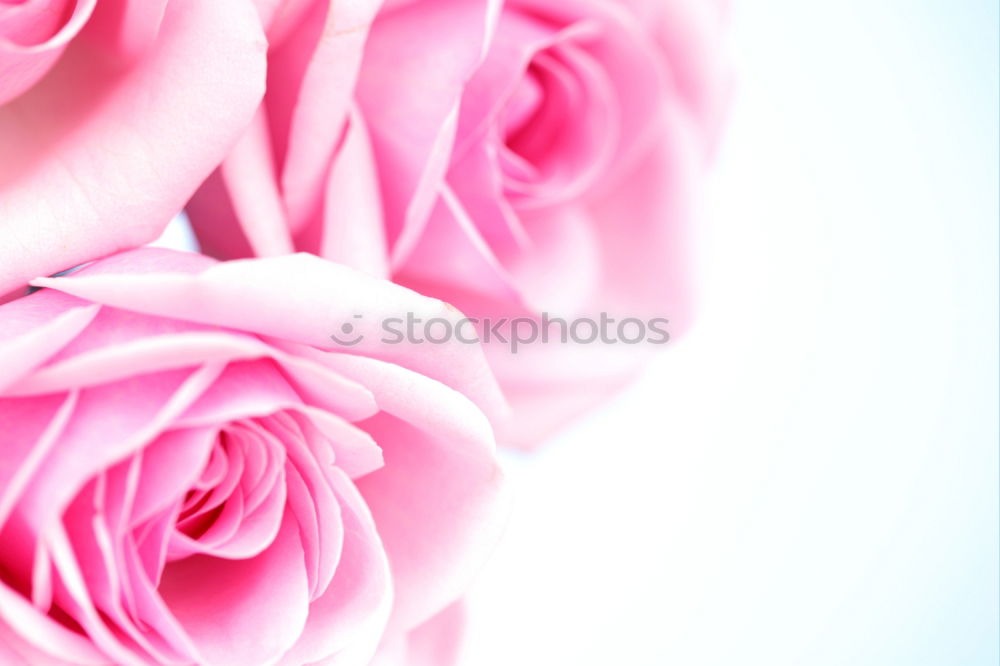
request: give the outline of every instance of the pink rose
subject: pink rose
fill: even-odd
[[[392,637],[382,643],[370,666],[453,666],[460,663],[462,646],[465,638],[466,612],[463,602],[459,601],[451,605],[423,624],[408,633]]]
[[[249,666],[260,664],[367,664],[381,641],[385,650],[412,641],[416,648],[449,651],[452,612],[430,619],[459,596],[500,534],[505,494],[484,409],[493,410],[500,400],[479,348],[466,345],[407,346],[382,344],[374,322],[401,311],[454,319],[455,311],[438,301],[305,254],[219,264],[199,255],[143,248],[101,260],[67,277],[38,279],[42,290],[0,307],[0,425],[4,444],[0,464],[0,664],[187,664]],[[329,336],[346,332],[344,322],[354,322],[354,336],[338,346]]]
[[[0,15],[0,298],[29,279],[153,240],[201,182],[223,158],[248,123],[263,93],[266,45],[253,4],[245,0],[1,0]]]
[[[378,2],[337,3],[324,1],[275,3],[269,36],[270,85],[255,126],[187,207],[205,251],[223,257],[278,254],[298,250],[315,253],[444,299],[477,319],[523,318],[539,323],[543,312],[567,321],[607,314],[617,318],[670,319],[670,336],[685,328],[690,314],[687,231],[694,195],[714,140],[729,82],[721,45],[722,12],[719,3],[696,0],[402,0],[380,7]],[[528,446],[603,399],[629,379],[648,356],[651,345],[533,344],[514,355],[506,342],[486,344],[490,363],[514,411],[499,433],[504,442]]]

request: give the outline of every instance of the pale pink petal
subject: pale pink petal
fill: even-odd
[[[369,666],[454,666],[459,663],[466,627],[466,611],[463,602],[459,601],[449,606],[429,620],[406,634],[388,637]]]
[[[266,28],[268,39],[271,44],[280,44],[291,33],[308,10],[316,4],[316,0],[254,0],[263,23]]]
[[[100,37],[78,36],[57,65],[29,91],[0,108],[0,140],[4,153],[0,165],[0,216],[4,230],[0,242],[0,293],[4,293],[37,276],[57,272],[102,255],[153,240],[199,184],[221,160],[248,123],[263,91],[264,43],[255,9],[247,0],[171,0],[154,44],[130,69],[118,70],[120,63],[100,55]]]
[[[167,566],[158,590],[173,613],[191,636],[205,660],[206,666],[241,666],[270,663],[287,651],[301,634],[309,612],[308,588],[298,529],[291,518],[287,518],[270,547],[256,557],[248,560],[225,560],[202,555],[171,563]]]
[[[377,173],[366,127],[360,113],[354,111],[346,128],[344,140],[331,171],[324,195],[321,237],[316,253],[329,260],[349,266],[376,277],[388,278],[388,263],[382,206]]]
[[[126,379],[134,375],[137,366],[149,373],[192,367],[209,362],[229,362],[230,366],[219,383],[199,402],[198,415],[189,413],[180,419],[182,423],[203,425],[242,415],[257,415],[281,409],[306,409],[299,399],[305,399],[313,406],[351,420],[359,420],[373,414],[377,409],[368,391],[358,383],[347,380],[321,365],[281,351],[251,336],[219,331],[201,332],[192,324],[192,331],[119,341],[104,326],[121,323],[121,318],[111,317],[89,328],[82,337],[89,338],[85,344],[75,345],[77,353],[53,361],[6,389],[6,395],[13,397],[31,396],[109,383]],[[277,364],[260,366],[266,376],[249,375],[248,385],[253,386],[281,370],[285,372],[277,391],[266,391],[259,401],[253,403],[255,394],[242,384],[236,384],[235,399],[218,387],[232,383],[228,378],[244,366],[232,362],[271,358]],[[211,414],[206,406],[217,403],[225,408],[225,414]],[[96,346],[94,338],[99,338],[104,346]]]
[[[234,213],[254,255],[267,256],[290,253],[293,248],[284,207],[274,174],[275,167],[271,151],[267,123],[262,111],[258,111],[246,134],[241,138],[220,168],[220,176],[225,184],[229,199],[234,207]],[[213,219],[198,218],[197,225],[210,226],[216,223]],[[196,202],[191,211],[199,210]]]
[[[294,647],[280,662],[281,666],[296,666],[318,663],[340,666],[363,666],[368,663],[383,632],[392,604],[392,583],[388,566],[376,526],[363,499],[348,479],[336,469],[330,469],[329,479],[340,501],[344,525],[343,552],[334,577],[325,594],[313,601],[305,630]]]
[[[388,554],[397,594],[389,631],[403,631],[413,628],[459,597],[494,548],[504,528],[509,500],[503,474],[495,457],[493,436],[488,422],[467,398],[439,383],[398,366],[370,359],[341,355],[329,357],[330,364],[348,376],[363,377],[384,412],[363,424],[382,448],[386,466],[356,482],[372,512]]]
[[[275,126],[280,126],[281,184],[293,233],[298,232],[317,208],[338,145],[344,132],[369,27],[381,4],[381,0],[338,0],[334,2],[315,2],[293,34],[286,36],[269,57],[269,84],[267,107]]]
[[[692,270],[690,241],[691,227],[700,188],[701,162],[698,157],[702,148],[687,116],[669,109],[665,114],[664,140],[658,142],[638,160],[617,188],[591,200],[588,213],[595,218],[596,241],[601,253],[602,288],[594,297],[597,302],[612,304],[620,311],[637,316],[659,316],[671,319],[673,335],[679,333],[689,324]]]
[[[139,465],[135,457],[100,475],[77,496],[63,515],[63,524],[80,572],[68,571],[68,560],[59,566],[61,575],[81,578],[94,608],[104,615],[109,624],[125,634],[130,642],[161,664],[179,664],[187,661],[184,645],[170,643],[135,619],[135,597],[129,581],[127,547],[123,538],[127,525],[127,504],[137,485]],[[81,600],[70,602],[85,615],[91,615]],[[71,595],[76,583],[66,583]],[[87,625],[89,618],[80,623]]]
[[[427,223],[425,232],[394,276],[395,281],[421,292],[427,285],[434,285],[431,292],[446,298],[460,308],[461,300],[452,300],[451,287],[457,286],[456,291],[475,294],[474,298],[517,303],[521,301],[520,295],[513,287],[511,277],[454,193],[446,184],[441,190],[441,197]],[[455,280],[456,276],[462,276],[462,280]]]
[[[497,256],[502,258],[518,251],[530,251],[530,243],[527,232],[513,207],[506,197],[503,174],[497,146],[490,142],[477,142],[464,151],[461,157],[455,156],[448,178],[448,185],[466,210],[474,211],[473,223]]]
[[[99,471],[135,452],[164,430],[211,382],[220,371],[219,367],[205,366],[193,372],[179,371],[142,377],[140,391],[135,379],[82,390],[72,416],[24,492],[14,511],[24,517],[26,523],[36,528],[49,524],[87,480]],[[117,419],[106,418],[109,406],[116,408]]]
[[[599,302],[610,307],[617,303],[597,301],[594,296],[601,291],[603,281],[614,277],[603,270],[599,235],[594,229],[594,219],[583,205],[566,205],[550,210],[522,213],[530,242],[530,251],[509,254],[506,262],[512,281],[525,301],[537,312],[547,312],[560,316],[571,316],[581,314],[593,314],[595,303]],[[618,229],[619,221],[609,218],[606,223]],[[641,245],[644,241],[634,236],[631,241]]]
[[[250,362],[230,364],[196,402],[174,421],[174,427],[202,426],[269,414],[286,409],[307,409],[301,402],[301,396],[274,365]],[[366,418],[378,410],[369,391],[357,383],[331,372],[319,364],[297,359],[292,367],[298,366],[299,373],[304,377],[306,368],[315,376],[320,373],[328,394],[320,404],[331,411],[332,419],[338,413],[351,420]],[[314,381],[314,390],[319,391],[320,383]]]
[[[685,106],[702,130],[706,148],[714,147],[721,123],[726,114],[733,85],[729,47],[724,36],[729,0],[714,0],[706,2],[690,2],[686,0],[619,0],[637,15],[640,23],[651,31],[664,53],[674,98]]]
[[[205,362],[250,359],[269,355],[267,346],[251,338],[223,333],[192,332],[141,338],[120,342],[112,339],[104,346],[74,354],[46,365],[9,388],[6,394],[12,396],[30,396],[109,383],[126,379],[135,375],[135,369],[140,366],[146,374],[195,366]]]
[[[448,165],[457,123],[459,106],[464,85],[485,55],[500,9],[500,3],[495,0],[429,0],[383,13],[372,29],[358,85],[358,95],[370,129],[381,171],[388,238],[393,247],[394,261],[401,261],[410,250],[435,202],[437,191]]]
[[[82,305],[49,315],[50,319],[34,328],[21,331],[13,330],[18,323],[18,315],[30,314],[24,311],[32,308],[33,302],[25,306],[16,301],[3,307],[3,315],[11,317],[5,330],[0,332],[0,365],[3,369],[3,374],[0,378],[0,389],[6,388],[46,361],[51,356],[56,353],[90,324],[100,309],[97,305]],[[41,312],[36,310],[33,314]]]
[[[442,318],[454,325],[461,319],[460,313],[439,300],[426,298],[399,286],[305,254],[262,259],[229,261],[212,266],[195,275],[172,273],[128,275],[80,273],[60,278],[38,278],[32,284],[54,288],[92,301],[144,313],[230,327],[322,348],[369,355],[406,366],[464,392],[489,414],[502,414],[505,406],[479,347],[454,340],[441,345],[385,344],[384,320],[407,316],[408,312],[423,320]],[[335,343],[330,335],[339,333],[346,323],[355,327],[350,334],[360,338],[354,346]],[[131,255],[135,259],[152,254],[167,259],[183,253],[146,249]],[[247,302],[246,293],[253,293],[257,302]],[[193,292],[199,293],[197,300],[188,297]],[[268,308],[258,307],[256,303],[268,303]]]
[[[628,346],[618,345],[610,349],[583,345],[522,345],[515,356],[507,346],[497,344],[489,352],[499,379],[506,388],[512,412],[517,416],[497,425],[496,438],[505,445],[521,448],[534,448],[568,422],[590,412],[619,391],[632,379],[656,348],[644,345]]]
[[[172,504],[193,486],[208,460],[217,432],[211,428],[173,430],[162,435],[142,450],[140,480],[130,518],[133,524],[143,523],[152,518],[159,512],[169,509]]]
[[[298,473],[304,495],[298,504],[289,503],[293,513],[300,525],[309,584],[309,597],[311,602],[326,591],[335,572],[340,559],[344,537],[344,530],[340,508],[335,494],[325,472],[334,465],[327,455],[324,460],[314,454],[322,454],[325,443],[314,428],[285,414],[279,414],[269,419],[269,426],[285,445],[289,464],[289,474],[293,470]],[[302,525],[315,525],[315,532],[307,535]]]

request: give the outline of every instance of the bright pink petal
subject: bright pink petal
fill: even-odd
[[[45,2],[26,2],[0,6],[0,105],[12,100],[27,90],[46,74],[62,54],[68,44],[79,32],[90,17],[96,5],[96,0],[49,0]]]

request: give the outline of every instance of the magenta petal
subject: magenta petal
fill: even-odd
[[[10,658],[9,664],[31,664],[35,666],[110,666],[112,662],[95,647],[92,642],[77,633],[67,629],[33,607],[30,602],[0,581],[0,626],[0,657]]]
[[[157,40],[166,12],[166,7],[171,0],[101,0],[85,29],[84,36],[90,43],[95,44],[103,51],[124,63],[128,63],[155,48]]]

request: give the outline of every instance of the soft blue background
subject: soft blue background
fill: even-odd
[[[713,203],[702,236],[703,305],[698,326],[610,408],[594,415],[532,461],[508,457],[520,495],[508,538],[474,592],[468,666],[715,665],[989,666],[998,663],[997,328],[998,134],[997,3],[985,1],[744,0],[736,2],[732,29],[740,78],[730,129],[712,189]]]

